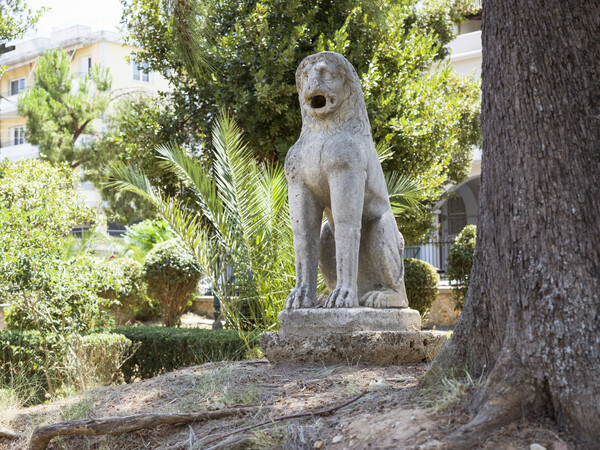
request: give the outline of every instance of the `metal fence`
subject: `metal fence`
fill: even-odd
[[[446,267],[446,260],[448,256],[450,248],[454,242],[456,235],[447,235],[449,236],[444,236],[432,238],[423,243],[415,245],[408,245],[405,247],[404,254],[405,257],[414,258],[427,262],[436,268],[442,277],[445,273]]]

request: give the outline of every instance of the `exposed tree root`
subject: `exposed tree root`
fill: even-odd
[[[535,404],[539,403],[536,399],[536,392],[532,384],[522,379],[522,368],[516,365],[508,358],[502,358],[487,378],[484,384],[472,399],[471,408],[477,413],[471,421],[447,438],[454,448],[469,448],[481,442],[482,436],[488,436],[498,428],[520,419],[526,414],[531,412]]]
[[[269,407],[242,407],[212,411],[208,411],[196,413],[174,414],[140,414],[122,417],[91,419],[81,419],[57,423],[36,428],[31,436],[28,447],[29,450],[45,450],[52,439],[59,436],[80,435],[90,436],[111,434],[120,434],[155,427],[159,425],[179,425],[206,420],[213,420],[231,416],[243,415],[269,409]],[[323,416],[328,415],[358,400],[368,392],[364,390],[362,393],[343,403],[327,408],[319,410],[282,416],[254,425],[235,430],[205,444],[205,446],[218,440],[225,439],[242,432],[279,421],[296,418],[314,416]],[[22,437],[17,434],[6,430],[3,436],[12,439]]]
[[[12,440],[17,439],[21,436],[17,433],[16,433],[9,429],[2,427],[0,427],[0,439],[7,439]]]
[[[270,407],[243,407],[193,413],[177,414],[139,414],[122,417],[91,419],[82,419],[63,422],[35,428],[28,445],[28,450],[40,450],[45,449],[53,438],[58,436],[79,435],[85,435],[89,436],[111,434],[120,434],[154,427],[160,425],[178,425],[206,420],[213,420],[231,416],[242,415],[254,413]]]

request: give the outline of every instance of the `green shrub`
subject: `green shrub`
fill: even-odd
[[[176,238],[156,245],[146,256],[144,263],[145,277],[148,287],[148,293],[161,303],[163,323],[169,327],[177,325],[184,311],[188,301],[192,299],[199,280],[202,274],[194,258]]]
[[[405,268],[405,272],[404,276],[406,291],[410,307],[419,311],[422,317],[426,315],[431,305],[438,296],[438,285],[440,280],[437,272],[434,267],[426,262],[417,259],[409,258],[404,258]]]
[[[117,301],[113,306],[115,314],[115,321],[117,325],[122,325],[134,318],[138,309],[145,307],[148,302],[146,294],[147,289],[145,279],[143,266],[138,262],[129,258],[110,259],[107,264],[114,272],[121,282],[119,285],[104,292],[100,293],[101,297]]]
[[[120,272],[115,272],[106,260],[88,255],[85,255],[57,262],[55,267],[48,267],[35,288],[8,295],[8,300],[12,303],[6,314],[5,320],[8,328],[15,330],[33,330],[64,335],[71,333],[85,333],[91,328],[105,325],[109,319],[106,309],[112,305],[113,301],[99,296],[101,292],[120,291],[124,282]]]
[[[110,333],[92,333],[81,338],[80,344],[77,353],[86,372],[85,376],[87,380],[97,382],[103,385],[113,384],[122,381],[123,375],[121,371],[121,367],[124,363],[135,351],[139,345],[133,345],[131,340],[122,334]]]
[[[84,336],[75,336],[66,343],[53,334],[43,334],[38,331],[24,331],[2,330],[0,334],[0,385],[15,386],[15,380],[32,393],[29,403],[38,403],[45,400],[45,394],[73,388],[81,389],[97,383],[108,384],[120,381],[124,378],[120,368],[123,363],[137,347],[123,335],[111,333],[97,333]]]
[[[124,335],[135,344],[140,344],[133,356],[123,364],[122,369],[126,381],[131,381],[137,378],[150,378],[160,374],[184,367],[201,364],[212,361],[227,360],[240,360],[244,358],[247,347],[243,340],[235,330],[212,330],[192,328],[185,329],[181,328],[151,327],[142,326],[140,327],[122,327],[114,328],[111,332]]]
[[[4,385],[12,385],[14,379],[19,379],[28,384],[33,392],[30,401],[35,404],[44,400],[45,393],[60,385],[63,379],[62,363],[65,355],[64,348],[55,337],[42,334],[38,331],[24,331],[0,330],[0,382]]]
[[[470,277],[476,241],[476,225],[467,225],[456,238],[454,243],[451,247],[449,253],[446,263],[447,276],[452,286],[452,293],[455,303],[455,309],[463,310],[464,302],[470,281]]]

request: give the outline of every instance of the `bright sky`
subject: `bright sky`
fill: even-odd
[[[28,37],[36,34],[49,35],[53,28],[63,28],[70,25],[81,24],[91,26],[93,30],[105,29],[116,31],[121,17],[122,7],[119,0],[27,0],[27,4],[32,10],[36,10],[43,6],[51,8],[43,14],[37,25],[37,32],[30,33]]]

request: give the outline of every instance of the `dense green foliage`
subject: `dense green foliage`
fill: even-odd
[[[230,330],[210,330],[194,328],[134,327],[119,327],[111,332],[122,334],[139,346],[132,357],[123,364],[122,369],[125,378],[128,382],[138,378],[149,378],[184,367],[222,360],[240,360],[244,358],[247,348],[244,341],[237,332]]]
[[[167,222],[161,219],[148,219],[141,222],[128,226],[123,237],[124,242],[126,247],[134,249],[144,256],[157,244],[174,238],[175,234],[170,227]]]
[[[86,208],[78,191],[79,181],[77,176],[67,165],[54,165],[34,159],[16,162],[0,161],[0,257],[0,286],[9,286],[18,281],[22,283],[32,282],[30,271],[43,268],[40,263],[49,257],[54,258],[61,252],[62,240],[76,225],[80,225],[96,220],[96,216],[91,209]]]
[[[18,103],[20,113],[27,118],[26,141],[39,146],[41,158],[54,162],[67,162],[74,168],[93,159],[93,153],[90,149],[90,144],[82,142],[83,134],[90,135],[93,131],[91,122],[102,114],[108,106],[112,81],[108,68],[96,64],[90,69],[90,73],[79,76],[77,90],[73,90],[73,76],[70,72],[71,62],[70,58],[65,50],[50,49],[37,60],[37,67],[34,73],[34,88],[20,92]]]
[[[62,382],[61,363],[64,357],[64,352],[62,347],[56,339],[48,341],[39,331],[28,331],[24,332],[4,330],[0,330],[0,381],[6,384],[14,377],[19,377],[28,381],[33,389],[31,401],[35,403],[43,401],[45,393],[52,390],[52,386],[57,386]]]
[[[462,310],[470,281],[471,268],[472,268],[476,242],[476,225],[467,225],[456,238],[454,243],[451,247],[446,262],[446,270],[448,278],[452,285],[452,295],[455,301],[455,309]]]
[[[428,263],[414,258],[404,258],[405,270],[404,276],[406,291],[409,303],[409,307],[418,310],[421,316],[425,316],[438,294],[438,286],[440,279],[438,274],[434,267]]]
[[[96,219],[94,212],[84,206],[77,189],[80,180],[67,165],[54,166],[36,159],[12,163],[5,161],[0,163],[0,297],[3,301],[16,304],[6,319],[9,324],[23,328],[38,329],[85,330],[99,317],[100,307],[104,302],[96,293],[118,282],[108,271],[101,270],[95,260],[88,255],[67,259],[63,259],[63,243],[73,227]]]
[[[230,111],[246,133],[250,149],[261,159],[281,161],[299,135],[301,120],[295,85],[295,70],[305,56],[323,50],[332,50],[344,54],[355,67],[361,79],[374,137],[378,144],[390,147],[394,156],[383,165],[386,171],[395,170],[421,182],[423,189],[419,204],[400,216],[401,229],[409,241],[422,236],[431,226],[430,208],[438,198],[446,184],[461,181],[467,173],[472,146],[479,141],[479,88],[476,83],[456,77],[440,60],[448,53],[443,46],[453,37],[451,20],[457,20],[469,2],[425,2],[417,7],[415,0],[398,0],[387,3],[351,0],[337,2],[303,1],[204,2],[200,4],[192,0],[124,0],[123,23],[130,34],[128,42],[142,49],[134,57],[168,78],[174,88],[169,106],[157,115],[172,130],[186,130],[176,142],[184,143],[198,139],[210,144],[214,119],[222,107]]]
[[[144,261],[144,271],[149,295],[159,301],[161,305],[163,323],[168,327],[177,325],[188,303],[193,297],[202,274],[199,266],[194,259],[193,255],[185,248],[183,243],[177,239],[172,239],[158,244],[148,252]]]
[[[106,309],[114,303],[108,295],[106,299],[100,295],[106,292],[122,292],[124,296],[130,290],[122,271],[103,260],[89,256],[82,256],[66,260],[45,261],[53,266],[40,267],[36,274],[45,279],[37,279],[25,289],[13,291],[6,296],[12,305],[7,309],[5,319],[9,329],[22,330],[37,330],[58,333],[65,337],[70,333],[82,333],[95,326],[102,325],[109,319]]]

